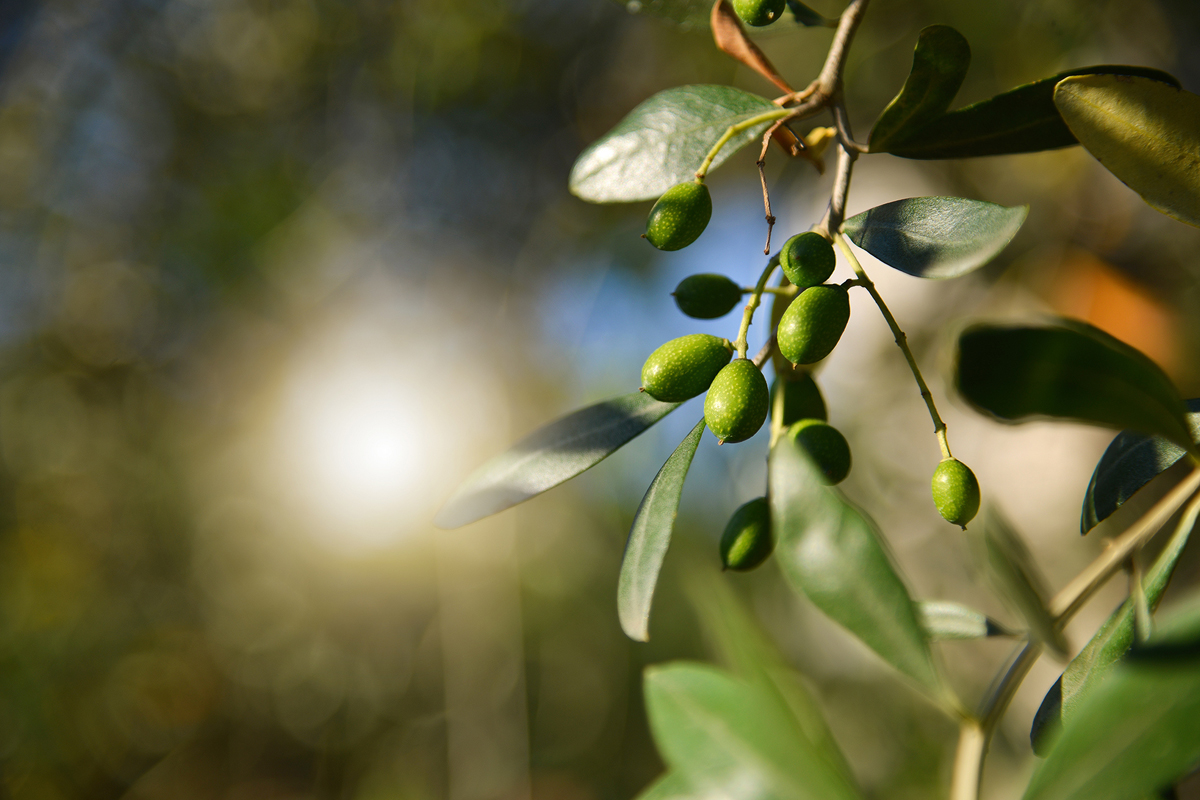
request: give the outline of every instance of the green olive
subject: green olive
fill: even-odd
[[[801,419],[811,418],[827,420],[827,409],[819,389],[811,374],[803,370],[794,370],[780,376],[772,386],[772,415],[779,418],[782,425],[787,426]]]
[[[851,453],[847,442],[840,432],[820,419],[804,419],[793,424],[789,429],[787,434],[794,443],[805,451],[830,485],[839,484],[848,474],[851,467]]]
[[[740,358],[734,360],[722,369],[713,380],[705,400],[704,415],[707,426],[717,437],[720,443],[733,443],[743,441],[754,435],[761,427],[767,416],[769,403],[769,389],[765,378],[759,368],[748,359]]]
[[[832,274],[836,265],[836,260],[832,243],[819,233],[810,231],[793,236],[784,245],[780,253],[780,264],[789,281],[801,290],[824,283]]]
[[[948,458],[941,461],[936,469],[931,482],[932,495],[938,511],[944,519],[965,529],[967,524],[978,512],[981,498],[979,484],[973,472],[966,465],[954,458]]]
[[[668,251],[680,250],[693,242],[704,232],[713,212],[711,198],[707,185],[690,180],[668,189],[653,206],[647,220],[645,238],[658,249]]]
[[[707,390],[715,377],[729,362],[733,353],[732,345],[727,340],[706,334],[692,334],[669,341],[658,348],[647,358],[641,373],[642,389],[656,399],[665,402],[680,402],[697,396]]]
[[[746,24],[757,27],[769,25],[782,15],[786,5],[786,0],[733,0],[733,6],[736,14]]]
[[[799,294],[783,314],[777,329],[777,340],[780,352],[794,364],[810,364],[822,360],[834,349],[846,327],[851,312],[847,289],[837,285],[820,285],[807,288]]]
[[[744,571],[757,567],[771,555],[774,545],[770,524],[770,511],[767,497],[759,497],[744,504],[735,511],[728,523],[721,538],[719,548],[723,566],[728,569]]]
[[[686,316],[702,319],[714,319],[725,315],[740,303],[742,296],[741,287],[731,279],[723,275],[710,273],[690,275],[680,282],[673,293],[677,306]]]

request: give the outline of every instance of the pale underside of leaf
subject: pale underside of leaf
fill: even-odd
[[[624,554],[618,582],[618,611],[622,628],[629,637],[637,641],[647,641],[650,610],[659,573],[668,548],[686,476],[700,441],[705,425],[703,417],[667,460],[651,483],[636,513]]]
[[[1054,96],[1056,106],[1074,135],[1103,165],[1157,210],[1187,224],[1200,226],[1200,96],[1146,78],[1108,75],[1091,75],[1066,78],[1057,85]]]

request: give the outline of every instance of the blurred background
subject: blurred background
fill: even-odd
[[[697,322],[680,315],[668,294],[684,275],[716,270],[747,284],[761,271],[764,224],[754,155],[745,151],[713,175],[714,221],[696,246],[661,254],[639,239],[650,204],[592,207],[568,195],[565,178],[577,153],[653,92],[684,83],[731,83],[771,97],[770,86],[715,51],[707,32],[607,0],[5,0],[0,13],[0,798],[314,798],[446,800],[626,800],[661,772],[640,701],[642,666],[670,659],[712,657],[683,586],[719,570],[716,541],[732,509],[765,490],[765,436],[720,450],[705,436],[691,473],[646,645],[624,639],[615,614],[615,586],[625,535],[645,485],[702,412],[697,399],[585,476],[513,510],[457,531],[435,531],[431,517],[461,479],[513,440],[574,407],[637,388],[642,360],[666,339],[699,331],[733,337],[737,319]],[[1024,534],[1057,589],[1161,490],[1152,488],[1083,541],[1077,533],[1082,491],[1112,432],[1045,422],[1010,429],[981,419],[947,393],[942,378],[956,328],[970,319],[1065,314],[1086,319],[1151,354],[1190,396],[1199,395],[1196,230],[1158,215],[1079,149],[945,164],[862,158],[851,190],[850,213],[905,196],[949,193],[1032,208],[1024,229],[994,265],[956,283],[925,283],[864,261],[915,346],[949,424],[953,447]],[[859,138],[906,77],[917,32],[930,23],[954,24],[971,42],[974,58],[959,104],[1074,66],[1119,62],[1163,67],[1200,91],[1200,8],[1190,0],[874,1],[846,73],[848,103]],[[939,456],[924,408],[882,319],[857,296],[848,333],[817,378],[856,461],[845,491],[876,517],[918,597],[966,601],[1011,624],[1017,620],[979,581],[968,540],[934,512],[927,484]],[[810,680],[869,798],[944,797],[955,730],[875,658],[791,593],[771,563],[727,581]],[[1043,660],[1028,679],[992,750],[985,797],[1013,797],[1030,769],[1028,722],[1061,666]],[[831,179],[775,150],[767,158],[778,242],[820,219]],[[781,23],[759,42],[796,86],[818,71],[832,33]],[[1014,645],[991,641],[942,647],[948,671],[966,699],[979,697]],[[1121,596],[1114,585],[1068,631],[1079,647]],[[1167,600],[1196,582],[1200,561],[1193,547]],[[814,8],[835,17],[837,0],[812,0]]]

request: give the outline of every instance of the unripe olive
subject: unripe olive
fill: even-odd
[[[931,482],[932,495],[938,511],[944,519],[965,529],[966,525],[978,512],[980,504],[980,489],[977,479],[968,466],[953,458],[948,458],[941,461],[936,469]]]
[[[851,453],[847,442],[840,432],[820,419],[804,419],[793,424],[788,431],[788,435],[794,443],[805,451],[830,485],[839,484],[848,474],[851,467]]]
[[[850,313],[849,297],[846,289],[837,285],[820,285],[807,288],[799,294],[783,314],[777,329],[777,341],[781,353],[794,364],[811,364],[825,358],[835,347],[846,327]]]
[[[759,27],[771,24],[781,16],[786,5],[786,0],[733,0],[733,7],[739,18],[748,25]]]
[[[807,371],[796,370],[777,378],[772,387],[772,417],[778,416],[782,425],[787,426],[801,419],[827,420],[827,410],[824,400],[816,383]]]
[[[741,287],[728,277],[719,274],[706,273],[689,276],[680,282],[673,293],[676,303],[680,310],[688,316],[701,319],[714,319],[725,315],[740,303],[742,296]]]
[[[711,196],[706,185],[690,180],[668,189],[653,206],[647,220],[645,238],[658,249],[669,251],[679,250],[694,242],[706,228],[712,213]]]
[[[769,403],[769,389],[765,378],[759,368],[748,359],[740,358],[734,360],[722,369],[713,380],[705,400],[704,415],[707,426],[717,437],[721,443],[734,443],[748,439],[756,433],[766,419]]]
[[[680,402],[697,396],[707,390],[719,372],[729,363],[733,353],[732,345],[727,340],[706,334],[692,334],[668,341],[655,350],[647,359],[641,371],[642,390],[658,400],[666,402]]]
[[[774,543],[770,526],[770,511],[767,497],[759,497],[740,506],[729,520],[720,541],[719,549],[723,566],[728,569],[744,571],[757,567],[773,552]]]
[[[832,243],[819,233],[811,231],[793,236],[784,245],[780,253],[780,264],[789,281],[801,290],[824,283],[832,274],[836,265],[836,260]]]

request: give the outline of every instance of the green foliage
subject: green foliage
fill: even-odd
[[[770,402],[770,392],[765,378],[759,368],[748,359],[740,358],[734,360],[721,370],[713,381],[705,400],[704,413],[708,426],[721,443],[734,443],[743,441],[754,435],[761,427],[767,416]]]
[[[937,509],[940,515],[949,522],[965,529],[967,525],[980,509],[980,488],[974,473],[962,462],[952,458],[946,458],[939,463],[931,480],[931,492]]]
[[[1123,431],[1114,438],[1100,459],[1091,477],[1084,497],[1081,518],[1081,533],[1085,534],[1113,513],[1145,485],[1175,464],[1186,455],[1187,450],[1158,436],[1149,436],[1133,431]],[[1193,441],[1200,440],[1200,398],[1186,401],[1188,409],[1187,420]]]
[[[718,545],[723,567],[737,571],[748,571],[762,564],[770,555],[775,547],[770,527],[770,512],[767,498],[761,497],[745,503],[736,510],[726,526]]]
[[[922,30],[915,47],[912,68],[900,92],[883,111],[872,128],[869,141],[872,152],[887,152],[891,141],[903,138],[907,131],[922,128],[947,110],[961,86],[970,63],[971,51],[966,39],[954,28],[943,25],[933,25]]]
[[[944,690],[914,604],[885,549],[874,524],[861,512],[824,485],[823,477],[799,447],[784,436],[771,451],[769,466],[772,525],[776,538],[776,558],[789,581],[827,615],[858,637],[890,664],[935,697],[943,697]]]
[[[1068,77],[1057,84],[1054,93],[1054,103],[1075,136],[1106,168],[1137,192],[1155,209],[1187,224],[1200,226],[1200,97],[1177,87],[1144,77],[1104,75]]]
[[[844,331],[850,317],[850,305],[847,289],[837,285],[820,285],[807,288],[798,295],[784,313],[779,323],[777,336],[780,352],[791,362],[799,365],[816,363],[829,355],[836,346]]]
[[[794,236],[787,240],[780,252],[780,264],[785,275],[792,284],[802,290],[824,283],[832,274],[837,263],[832,243],[818,232],[809,231]]]
[[[730,362],[733,352],[728,340],[705,334],[692,334],[669,341],[654,350],[644,363],[641,373],[642,389],[653,398],[667,402],[682,402],[706,391],[718,373]]]
[[[605,203],[654,199],[675,186],[691,179],[710,149],[729,127],[765,114],[779,113],[779,108],[768,99],[731,87],[693,84],[660,92],[636,107],[607,134],[588,147],[577,159],[571,172],[569,183],[571,192],[587,201]],[[713,161],[714,168],[742,146],[761,137],[771,119],[766,119],[734,136]]]
[[[850,472],[852,459],[850,449],[846,440],[836,428],[819,419],[801,419],[789,427],[786,437],[804,452],[818,470],[827,485],[835,485],[842,482]]]
[[[742,292],[739,285],[724,275],[709,273],[690,275],[679,283],[673,293],[678,308],[687,316],[700,319],[713,319],[721,317],[728,313],[741,302]]]
[[[705,427],[703,418],[669,457],[651,483],[637,510],[628,538],[618,581],[617,596],[618,614],[624,633],[634,640],[647,642],[650,610],[659,573],[669,545],[685,479]]]
[[[1012,636],[1013,633],[985,615],[962,604],[950,601],[920,601],[915,604],[919,621],[927,637],[932,640],[962,640],[979,639],[997,636]]]
[[[562,483],[592,467],[678,407],[678,403],[662,403],[641,392],[636,392],[586,407],[538,429],[483,465],[465,481],[443,505],[433,521],[440,528],[456,528],[508,508]]]
[[[991,508],[985,516],[983,540],[988,571],[1002,597],[1023,619],[1032,635],[1062,657],[1066,655],[1068,647],[1065,637],[1048,609],[1045,581],[1025,544],[1012,526],[997,509]]]
[[[1187,407],[1168,377],[1145,355],[1090,325],[1063,320],[1058,325],[1045,327],[978,325],[969,328],[960,335],[955,380],[959,391],[974,407],[1004,422],[1019,422],[1030,418],[1057,417],[1156,434],[1183,446],[1191,447],[1191,436],[1186,419]]]
[[[647,219],[645,237],[657,249],[668,251],[679,250],[693,243],[704,231],[711,217],[712,207],[711,197],[707,186],[694,180],[677,185],[666,191],[653,206]]]
[[[943,279],[958,277],[981,267],[998,255],[1017,233],[1029,212],[1027,206],[1009,208],[985,202],[952,197],[920,197],[892,202],[869,210],[845,221],[843,229],[850,240],[885,263],[907,274],[922,278]]]

